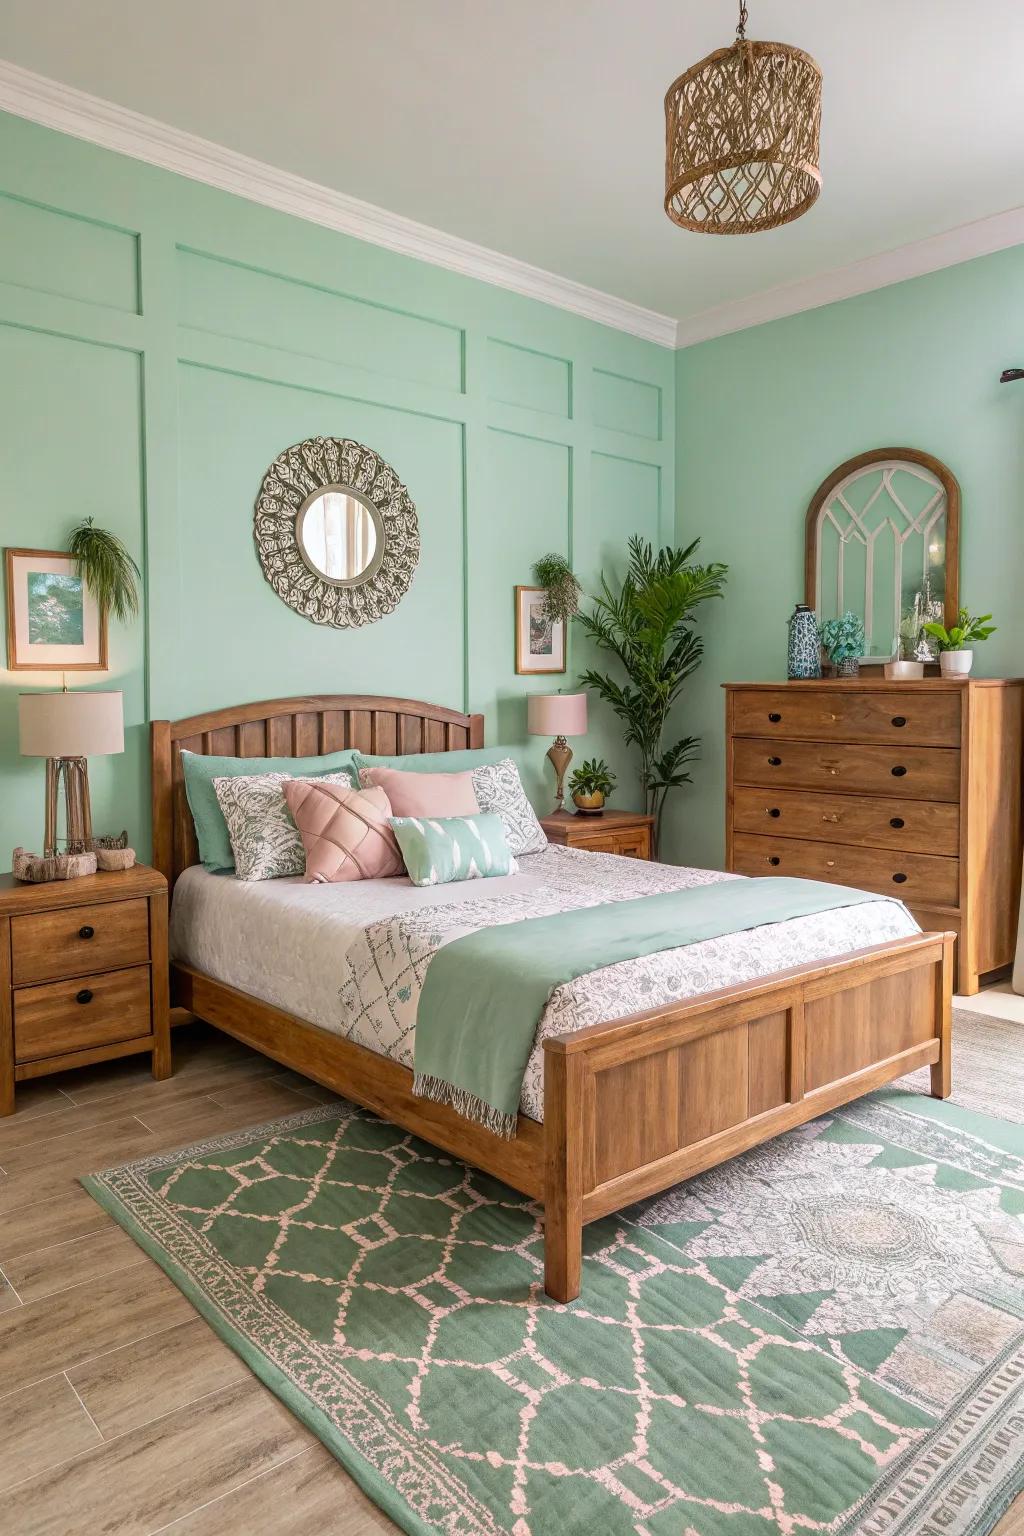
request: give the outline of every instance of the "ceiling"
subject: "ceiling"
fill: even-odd
[[[989,0],[981,7],[958,0],[750,0],[749,35],[791,42],[812,53],[823,67],[822,196],[807,216],[776,231],[734,240],[700,236],[674,228],[663,212],[663,93],[676,74],[733,36],[736,10],[727,0],[550,0],[246,0],[181,0],[165,5],[128,0],[2,0],[1,53],[14,63],[301,176],[684,322],[782,285],[799,283],[1024,204],[1024,7],[1019,0]]]

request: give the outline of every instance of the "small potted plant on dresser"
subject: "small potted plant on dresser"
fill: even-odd
[[[608,767],[604,759],[591,759],[583,762],[572,774],[569,787],[572,798],[579,814],[586,815],[598,815],[603,812],[606,798],[612,793],[616,783],[616,776]]]
[[[968,648],[971,644],[986,640],[997,628],[988,623],[992,615],[971,616],[967,608],[960,608],[956,625],[948,630],[942,624],[931,622],[924,624],[923,629],[938,643],[940,667],[943,676],[964,677],[970,673],[973,662],[973,651]]]
[[[833,675],[838,678],[858,676],[860,661],[864,654],[865,638],[864,624],[860,617],[848,610],[840,617],[831,619],[820,625],[819,638],[832,666]]]

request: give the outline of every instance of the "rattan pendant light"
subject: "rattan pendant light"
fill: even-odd
[[[745,234],[771,229],[802,216],[820,193],[819,146],[822,75],[817,63],[806,52],[786,44],[746,40],[747,7],[741,3],[735,43],[707,56],[676,79],[666,94],[666,214],[679,226],[692,231],[717,234]]]

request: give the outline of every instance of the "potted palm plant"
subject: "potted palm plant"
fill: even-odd
[[[612,792],[617,781],[616,776],[603,759],[591,759],[585,761],[573,771],[569,785],[570,793],[579,813],[586,815],[602,815],[606,799]]]
[[[995,631],[996,626],[990,625],[991,614],[972,616],[966,608],[960,608],[957,624],[947,630],[945,626],[936,622],[925,623],[922,629],[938,642],[940,669],[943,676],[966,676],[970,673],[973,662],[973,651],[967,648],[971,644],[986,640]]]
[[[580,677],[580,686],[596,692],[613,710],[625,726],[625,742],[639,749],[641,782],[648,814],[654,816],[653,851],[656,857],[661,820],[668,791],[693,781],[685,766],[699,756],[699,738],[686,735],[666,745],[670,715],[684,685],[703,659],[703,642],[696,628],[696,612],[704,601],[722,596],[728,568],[724,563],[700,564],[691,560],[700,540],[684,548],[665,547],[655,553],[651,544],[635,536],[630,539],[628,569],[618,591],[613,590],[604,574],[591,612],[579,614],[576,622],[597,647],[615,659],[619,675],[590,669]]]

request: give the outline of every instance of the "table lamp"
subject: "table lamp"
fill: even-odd
[[[124,750],[123,719],[123,697],[121,692],[61,691],[19,695],[19,742],[21,755],[46,757],[46,794],[44,857],[56,856],[58,796],[63,783],[66,809],[66,842],[68,854],[88,852],[92,833],[87,761],[88,756],[117,754]]]
[[[587,697],[585,693],[570,694],[531,694],[528,699],[528,730],[530,734],[555,737],[546,755],[554,766],[556,777],[556,812],[564,809],[564,778],[573,755],[565,737],[585,734],[587,729]]]

